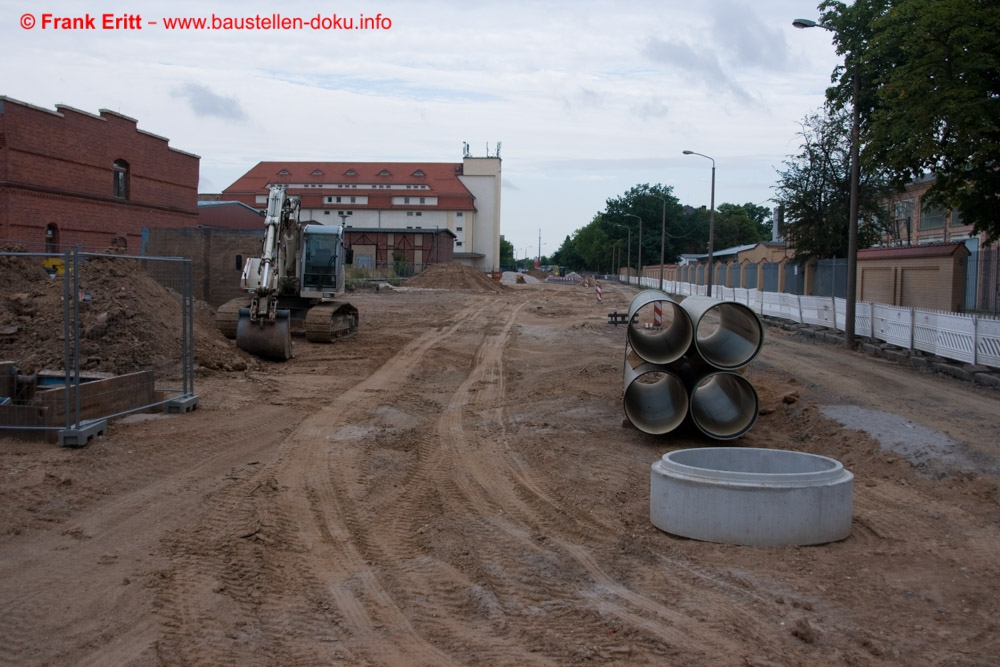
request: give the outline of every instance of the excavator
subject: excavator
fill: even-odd
[[[248,258],[242,271],[241,288],[247,295],[228,301],[217,310],[216,325],[227,338],[235,338],[237,347],[262,358],[284,361],[292,357],[292,335],[304,335],[309,342],[330,343],[356,333],[358,326],[358,310],[347,302],[334,300],[345,292],[344,265],[351,262],[351,252],[343,246],[343,227],[299,221],[300,199],[287,195],[285,185],[270,185],[267,208],[262,214],[266,220],[261,256]]]

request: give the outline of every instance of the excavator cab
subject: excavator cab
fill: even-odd
[[[342,240],[342,228],[337,226],[307,225],[303,233],[302,254],[302,262],[301,297],[331,299],[344,290],[344,252]]]

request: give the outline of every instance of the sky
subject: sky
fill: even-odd
[[[779,170],[799,149],[801,121],[821,108],[831,74],[840,61],[825,29],[794,29],[793,18],[818,18],[818,0],[660,0],[653,2],[490,0],[240,1],[0,0],[0,94],[51,110],[61,103],[93,114],[104,108],[135,118],[140,129],[168,138],[172,147],[201,156],[199,193],[219,193],[261,160],[460,162],[466,142],[473,156],[500,155],[502,162],[501,233],[519,258],[550,254],[605,208],[606,202],[643,183],[669,185],[682,205],[709,206],[712,162],[685,149],[712,157],[716,167],[715,203],[754,203],[770,207]],[[303,18],[303,29],[167,29],[167,18],[237,19],[259,26],[277,14],[286,19]],[[74,16],[94,29],[63,29]]]

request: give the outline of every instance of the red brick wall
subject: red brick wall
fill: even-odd
[[[243,263],[248,257],[260,257],[263,230],[255,231],[203,228],[189,229],[151,229],[148,234],[146,246],[142,249],[144,255],[164,257],[186,257],[192,259],[193,265],[194,298],[205,301],[215,307],[243,294],[240,287]]]
[[[0,241],[20,242],[31,250],[44,250],[45,228],[50,223],[58,225],[61,250],[80,244],[89,250],[104,250],[115,236],[126,237],[130,253],[140,248],[143,228],[168,227],[191,227],[197,225],[197,194],[199,157],[169,148],[168,140],[137,129],[136,121],[109,111],[102,111],[99,116],[60,106],[55,113],[7,99],[0,99]],[[125,160],[129,165],[129,199],[115,199],[113,187],[114,161]]]

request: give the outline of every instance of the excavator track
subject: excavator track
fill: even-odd
[[[215,320],[216,326],[225,337],[231,339],[235,339],[237,335],[237,329],[239,318],[239,312],[240,308],[247,308],[250,304],[250,297],[238,297],[223,304],[217,309]]]
[[[305,334],[308,341],[318,343],[330,343],[350,336],[357,332],[358,328],[359,317],[357,308],[346,302],[333,301],[319,304],[311,308],[306,316]]]

